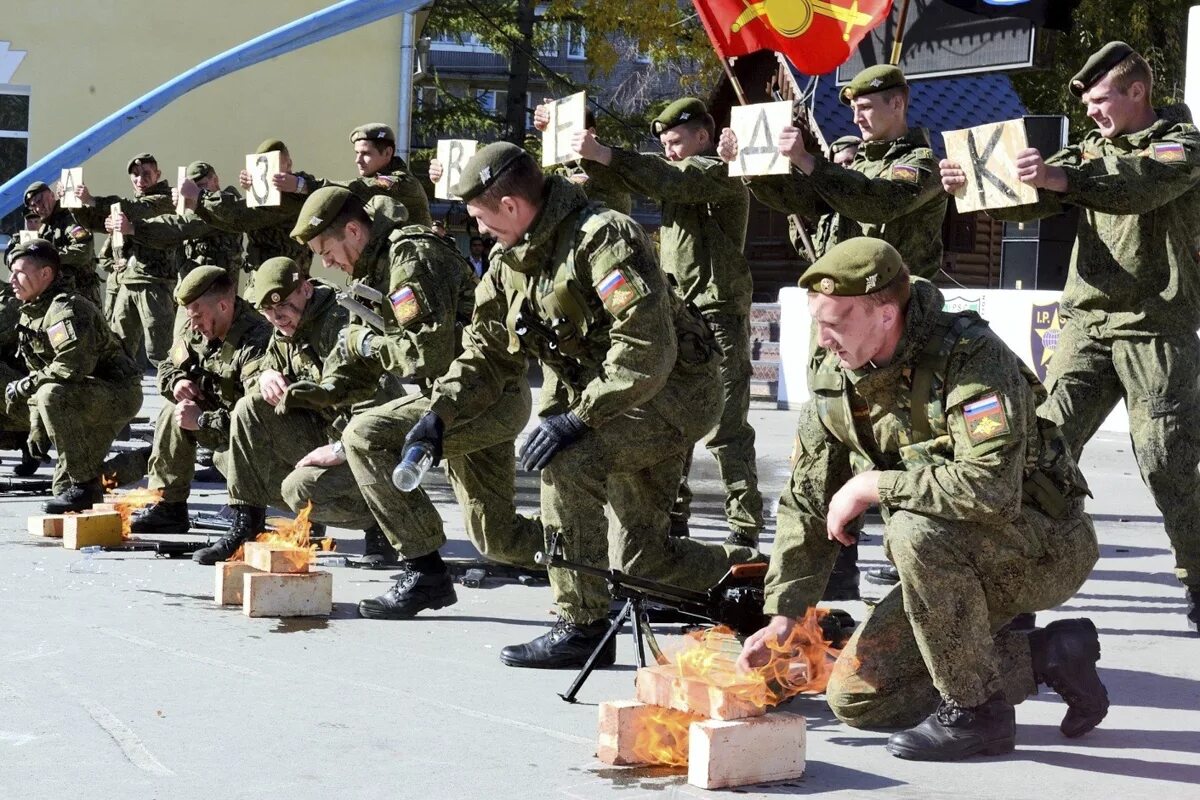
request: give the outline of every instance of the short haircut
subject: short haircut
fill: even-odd
[[[370,230],[372,223],[371,218],[367,213],[362,200],[354,195],[350,195],[345,201],[340,211],[324,232],[330,234],[336,241],[344,238],[344,232],[347,225],[352,222],[356,222]]]
[[[902,264],[900,269],[886,285],[881,289],[865,296],[873,305],[880,306],[891,303],[897,305],[902,311],[907,307],[911,294],[911,275],[907,264]]]
[[[236,284],[227,271],[226,273],[215,278],[206,290],[196,299],[204,299],[209,302],[217,300],[236,292]]]
[[[483,237],[479,236],[472,236],[470,239],[470,245],[474,245],[477,243],[483,246],[484,242]]]
[[[527,154],[515,159],[512,164],[497,176],[492,184],[472,201],[489,210],[498,208],[502,197],[506,196],[519,197],[534,205],[541,202],[545,186],[545,178],[541,168],[533,158]]]
[[[361,141],[366,142],[371,145],[376,152],[382,154],[385,148],[391,148],[395,153],[396,144],[393,140],[385,139],[380,139],[362,138],[355,141]]]
[[[1142,82],[1146,86],[1147,94],[1147,104],[1153,89],[1153,77],[1151,69],[1145,58],[1138,53],[1134,52],[1121,61],[1110,70],[1105,77],[1111,78],[1112,86],[1124,95],[1127,91],[1134,82]]]
[[[61,267],[61,257],[56,249],[43,243],[22,250],[14,250],[9,253],[8,264],[10,268],[15,265],[17,260],[26,259],[32,262],[35,266],[52,268],[57,274]]]
[[[910,87],[906,85],[895,87],[881,91],[877,94],[883,102],[890,103],[894,98],[898,97],[902,98],[906,107],[909,105],[910,97]]]

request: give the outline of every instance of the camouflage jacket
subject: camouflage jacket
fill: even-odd
[[[234,320],[224,340],[207,340],[181,317],[169,356],[160,363],[158,369],[158,389],[168,401],[174,402],[173,388],[178,381],[188,379],[196,383],[202,390],[200,427],[225,435],[229,433],[230,413],[234,405],[256,381],[261,362],[271,337],[271,327],[267,320],[242,299],[235,299]]]
[[[314,180],[309,191],[329,185],[343,185],[365,202],[376,196],[382,195],[390,198],[405,208],[407,212],[406,221],[410,224],[420,225],[428,227],[432,225],[432,219],[429,200],[421,181],[412,174],[406,162],[397,155],[388,164],[372,176],[361,176],[347,182],[339,182],[324,180]]]
[[[246,234],[243,264],[246,271],[252,271],[269,258],[280,256],[292,258],[306,271],[310,268],[312,254],[309,248],[291,239],[290,235],[306,196],[296,193],[282,193],[280,206],[247,207],[243,196],[231,187],[219,192],[203,192],[197,204],[196,215],[214,227],[232,234]],[[310,186],[317,180],[306,173],[295,173],[305,178]]]
[[[1200,134],[1192,124],[1160,119],[1145,130],[1108,139],[1092,130],[1079,145],[1070,146],[1047,159],[1047,164],[1063,168],[1069,185],[1064,194],[1040,190],[1038,203],[988,212],[999,220],[1026,221],[1056,214],[1066,205],[1076,205],[1083,210],[1060,310],[1063,319],[1074,319],[1093,335],[1101,337],[1130,337],[1195,333],[1200,326],[1200,177]]]
[[[1057,429],[1037,417],[1035,411],[1046,395],[1043,387],[1018,358],[976,314],[942,312],[944,297],[932,284],[916,278],[901,340],[889,365],[846,370],[836,355],[817,349],[810,379],[812,399],[802,407],[793,453],[791,479],[780,500],[777,537],[767,581],[767,613],[797,616],[820,599],[828,574],[803,574],[802,564],[811,564],[813,548],[831,550],[837,546],[826,537],[825,519],[830,500],[855,472],[880,470],[879,497],[885,518],[900,509],[930,517],[992,525],[1010,524],[1033,507],[1057,519],[1082,512],[1078,498],[1088,490]]]
[[[102,312],[88,300],[57,281],[37,298],[21,305],[18,325],[19,349],[36,387],[46,383],[76,383],[92,380],[100,380],[112,383],[137,383],[140,379],[140,370],[105,322]]]
[[[550,177],[541,214],[520,242],[509,248],[497,244],[491,254],[491,263],[477,291],[475,313],[463,336],[464,351],[432,388],[432,409],[448,423],[457,418],[470,419],[486,411],[513,382],[524,380],[528,355],[537,358],[547,367],[541,414],[572,411],[587,425],[595,428],[641,406],[652,407],[670,420],[694,393],[696,380],[716,381],[716,357],[708,326],[669,289],[666,276],[657,265],[646,232],[628,217],[588,202],[582,190],[561,177]]]
[[[96,259],[92,232],[78,223],[70,210],[56,205],[51,216],[40,224],[37,235],[53,244],[60,256],[62,267],[63,287],[87,291],[99,284],[99,277],[96,271]]]
[[[114,253],[110,236],[102,248],[100,258],[103,265],[116,273],[118,282],[127,285],[141,285],[157,283],[172,284],[176,281],[178,268],[178,253],[175,247],[159,248],[137,236],[125,236],[121,253]],[[136,224],[151,217],[171,213],[174,208],[169,185],[161,180],[143,194],[130,198],[115,196],[95,197],[95,205],[71,210],[80,225],[94,232],[105,232],[105,219],[111,215],[111,204],[120,202],[123,213]]]
[[[817,258],[837,243],[859,236],[879,237],[898,249],[914,276],[931,277],[941,268],[943,253],[942,227],[949,198],[941,188],[939,167],[925,130],[913,130],[896,140],[863,143],[849,167],[838,166],[818,155],[813,172],[808,177],[794,170],[790,175],[753,177],[747,180],[756,198],[771,208],[810,219],[819,218],[813,243]]]
[[[179,271],[180,278],[199,265],[210,265],[222,267],[235,278],[243,259],[242,234],[225,231],[204,221],[200,216],[190,210],[183,214],[171,213],[148,218],[135,223],[135,235],[144,242],[161,249],[180,248],[181,263]],[[225,192],[234,192],[231,188]]]
[[[372,360],[388,373],[416,382],[426,392],[461,350],[461,332],[471,317],[477,280],[468,262],[455,248],[427,227],[395,223],[394,202],[387,198],[374,198],[367,204],[373,223],[368,242],[355,265],[354,278],[382,295],[382,300],[373,307],[385,324],[383,331],[375,330],[371,345]],[[362,320],[353,320],[352,329],[364,326]]]
[[[748,219],[749,193],[739,178],[730,178],[726,164],[712,156],[693,156],[678,162],[672,162],[658,155],[633,153],[613,148],[611,164],[607,167],[591,160],[582,162],[588,175],[601,180],[618,179],[626,189],[659,201],[662,206],[662,227],[659,233],[661,266],[674,280],[677,290],[685,300],[705,312],[744,316],[749,314],[753,290],[749,265],[743,253]]]
[[[593,169],[594,174],[589,174],[578,161],[545,168],[545,173],[564,177],[582,188],[590,202],[599,203],[613,210],[627,215],[631,214],[633,202],[631,194],[622,181],[610,172]]]

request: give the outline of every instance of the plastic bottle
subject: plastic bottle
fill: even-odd
[[[94,574],[102,572],[100,562],[95,559],[96,554],[103,552],[103,548],[99,546],[89,546],[81,548],[80,552],[82,559],[72,562],[69,566],[69,571],[73,573],[82,573]]]
[[[415,443],[405,450],[402,459],[392,473],[392,481],[396,488],[405,492],[410,492],[416,489],[431,466],[433,459],[433,454],[429,446],[423,443]]]

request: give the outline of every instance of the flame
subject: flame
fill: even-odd
[[[266,521],[271,530],[261,532],[255,537],[255,541],[272,544],[279,548],[290,548],[308,551],[309,563],[314,562],[318,544],[310,542],[312,504],[311,500],[297,515],[294,519],[279,517],[270,517]],[[228,560],[233,561],[244,561],[244,545],[239,547]],[[320,546],[324,549],[324,543]]]
[[[700,716],[664,707],[655,707],[653,712],[649,714],[637,731],[633,746],[633,755],[639,763],[670,766],[686,766],[688,762],[689,738],[689,729],[692,722],[702,720]]]
[[[160,502],[162,498],[162,491],[158,489],[133,489],[126,491],[113,493],[113,505],[121,517],[122,527],[122,538],[128,540],[131,536],[131,524],[133,512],[150,505]],[[116,486],[115,481],[111,481],[106,477],[102,479],[106,490]]]
[[[766,643],[771,655],[766,664],[746,672],[739,670],[736,663],[742,646],[729,628],[719,627],[689,634],[684,645],[675,655],[673,661],[681,677],[713,685],[734,696],[764,708],[776,705],[802,692],[821,692],[827,686],[836,659],[840,652],[831,645],[820,626],[820,620],[829,613],[826,609],[810,608],[784,641],[773,641]]]

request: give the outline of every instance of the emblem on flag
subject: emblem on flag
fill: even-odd
[[[899,180],[907,182],[918,183],[920,179],[919,169],[915,165],[901,164],[892,165],[890,172],[890,178],[893,180]]]
[[[395,317],[398,323],[403,326],[407,324],[420,316],[422,311],[419,300],[411,286],[403,286],[389,296],[389,300]]]
[[[639,299],[642,295],[638,288],[628,279],[623,271],[619,268],[611,271],[596,285],[597,292],[604,306],[611,314],[616,315],[621,313]]]
[[[1152,155],[1154,159],[1164,163],[1180,163],[1186,161],[1186,153],[1182,144],[1177,142],[1165,142],[1152,144]]]
[[[66,319],[51,326],[47,329],[47,333],[51,346],[56,350],[62,346],[75,340],[74,332]]]
[[[967,427],[968,436],[972,444],[978,444],[1008,432],[1009,428],[1002,401],[995,392],[963,406],[963,417]]]

